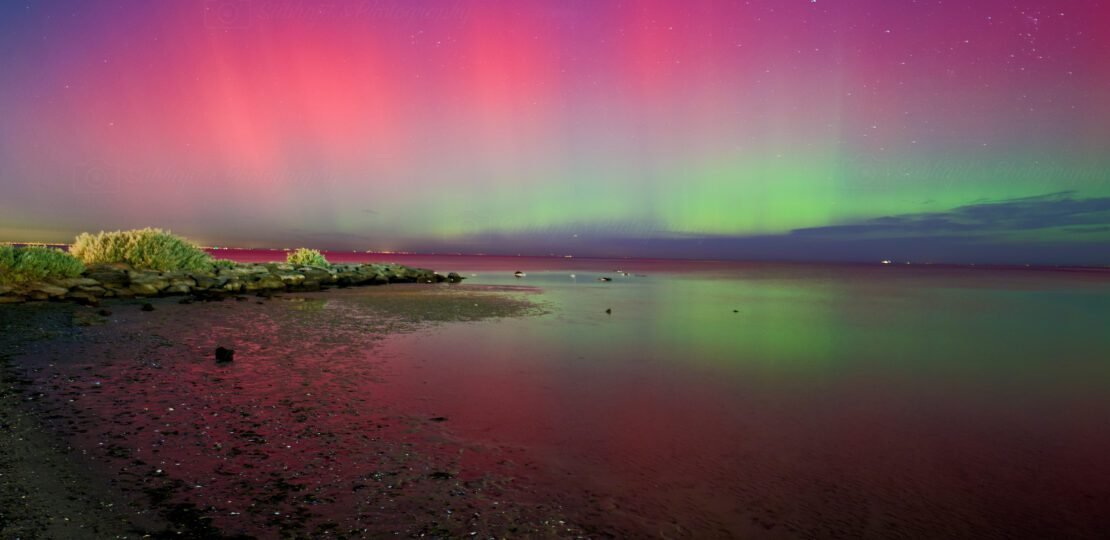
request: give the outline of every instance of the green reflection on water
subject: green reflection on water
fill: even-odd
[[[1100,359],[1110,357],[1110,284],[1047,273],[995,274],[990,271],[934,272],[927,270],[862,271],[832,267],[804,272],[763,270],[729,275],[685,274],[614,278],[612,283],[597,283],[595,274],[580,274],[573,280],[567,274],[535,273],[522,281],[486,276],[479,281],[535,285],[555,309],[528,330],[549,347],[561,348],[564,356],[600,358],[610,361],[654,361],[740,372],[819,377],[867,371],[923,376],[991,377],[994,382],[1033,377],[1058,377],[1107,371]]]

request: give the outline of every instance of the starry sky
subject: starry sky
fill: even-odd
[[[0,3],[0,240],[65,242],[81,231],[160,225],[207,245],[462,252],[767,259],[1110,264],[1110,31],[1110,2],[1091,0],[753,0],[749,1],[607,0],[302,0],[58,1]]]

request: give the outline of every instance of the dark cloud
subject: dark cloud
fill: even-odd
[[[1048,229],[1077,228],[1086,233],[1100,232],[1110,225],[1110,197],[1078,199],[1073,191],[1062,191],[1038,196],[972,204],[945,211],[881,217],[855,223],[792,230],[791,235],[872,238],[915,237],[933,237],[949,235],[997,235],[1003,233],[1017,233]]]
[[[427,240],[413,250],[454,251],[506,254],[518,253],[610,257],[666,257],[756,260],[862,262],[885,260],[967,264],[1110,265],[1110,198],[1077,198],[1075,192],[1065,191],[1032,197],[993,201],[979,201],[947,211],[889,216],[838,225],[794,230],[786,234],[751,236],[705,236],[623,231],[616,229],[595,230],[569,241],[566,234],[549,230],[444,241]]]

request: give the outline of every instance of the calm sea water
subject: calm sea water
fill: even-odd
[[[383,349],[393,358],[391,384],[398,397],[414,395],[427,412],[452,416],[460,436],[477,441],[526,447],[541,469],[537,476],[573,506],[592,507],[596,519],[631,523],[652,534],[758,533],[895,536],[899,534],[1021,535],[1100,534],[1110,532],[1110,275],[1097,273],[872,266],[813,266],[660,261],[409,257],[401,262],[476,274],[468,283],[537,287],[547,315],[451,327],[392,340]]]
[[[267,354],[276,371],[259,371],[227,396],[289,394],[294,404],[347,389],[415,419],[436,419],[434,436],[451,457],[451,475],[475,479],[496,468],[503,494],[552,510],[590,536],[693,538],[1103,537],[1110,529],[1110,275],[1094,272],[869,266],[819,266],[682,261],[394,256],[388,260],[471,276],[458,290],[473,290],[531,302],[541,307],[531,315],[452,322],[388,335],[371,343],[355,343],[332,318],[288,330],[298,319],[272,315],[239,339],[240,355]],[[389,287],[321,293],[313,309],[348,319],[373,316],[369,301]],[[353,472],[366,456],[338,453],[324,478],[350,492]],[[218,342],[210,334],[234,336],[237,324],[197,310],[220,327],[196,338],[204,351]],[[213,391],[206,371],[165,386],[193,385],[186,395]],[[336,419],[328,427],[338,449],[358,433]],[[243,260],[273,260],[271,252],[219,252]],[[385,260],[380,256],[331,254],[332,261]],[[316,418],[347,418],[313,401]],[[330,497],[337,507],[318,511],[343,515],[342,498]],[[165,332],[169,342],[194,339]],[[202,469],[193,476],[219,480]],[[425,432],[418,422],[406,433]],[[274,342],[281,353],[265,353]]]

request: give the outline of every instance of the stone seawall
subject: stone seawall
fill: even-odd
[[[98,265],[90,266],[81,277],[5,286],[0,286],[0,303],[20,303],[28,301],[63,300],[94,304],[103,298],[122,298],[191,295],[200,298],[212,298],[247,293],[263,294],[287,291],[316,291],[332,287],[366,286],[393,283],[456,283],[464,279],[454,272],[442,275],[430,270],[394,264],[339,264],[328,267],[298,266],[285,263],[253,263],[213,269],[209,271],[183,271],[163,272],[134,269],[124,264]]]

